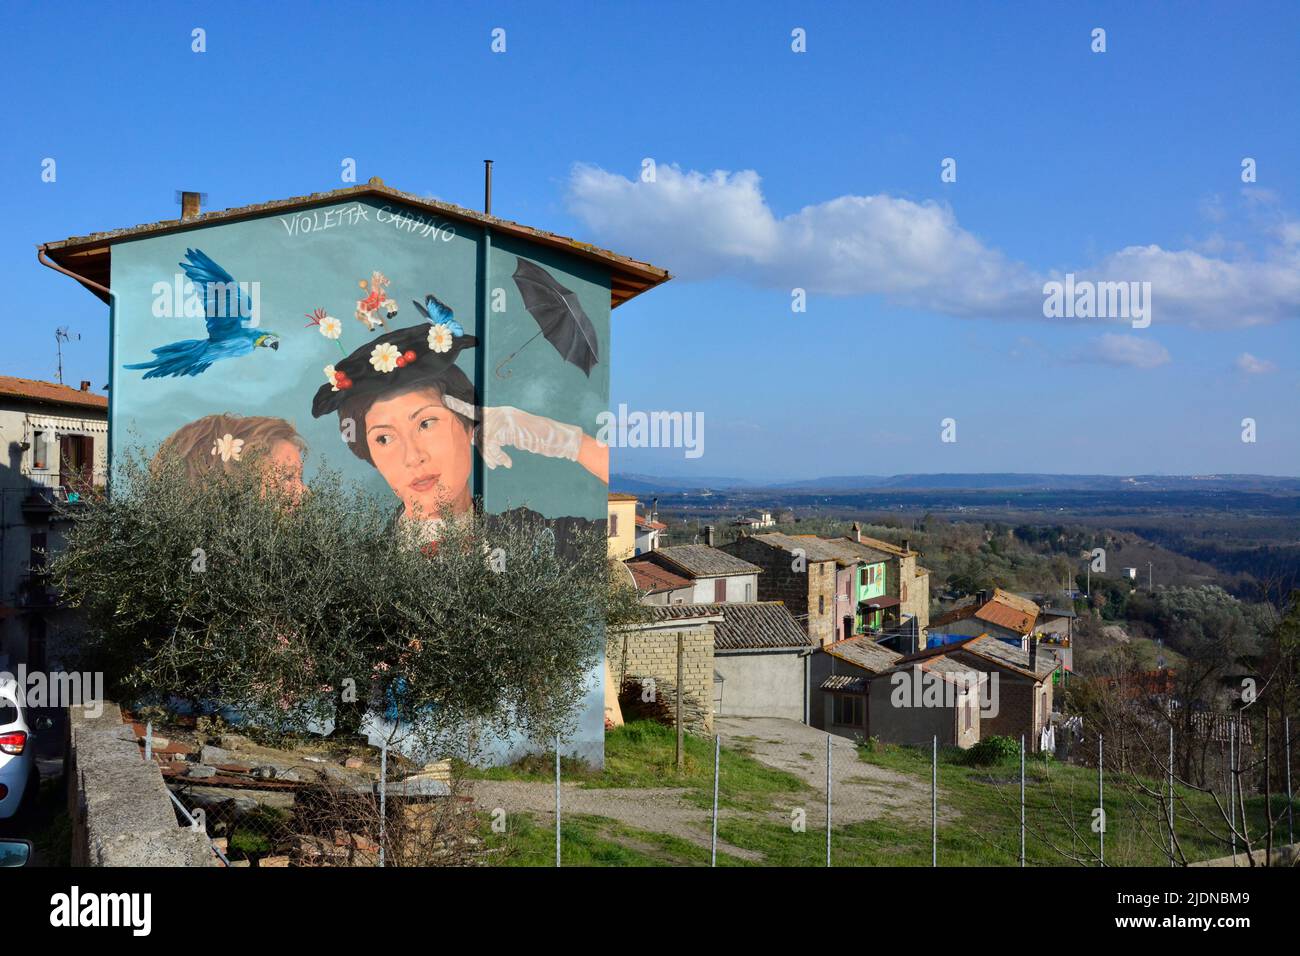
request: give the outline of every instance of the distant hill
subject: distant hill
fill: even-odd
[[[714,490],[834,492],[880,490],[1062,491],[1244,491],[1291,494],[1300,493],[1300,478],[1275,476],[1222,474],[1177,476],[1157,475],[1118,476],[999,473],[971,474],[908,474],[889,476],[830,476],[813,479],[765,483],[720,476],[680,477],[659,477],[640,474],[616,474],[611,477],[610,490],[639,494],[675,494]]]

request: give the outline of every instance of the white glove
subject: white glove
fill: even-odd
[[[512,460],[502,449],[506,447],[513,447],[551,458],[562,458],[572,461],[577,461],[583,435],[581,427],[562,423],[509,406],[497,406],[480,408],[480,423],[475,435],[475,441],[488,468],[493,469],[500,465],[511,468]]]

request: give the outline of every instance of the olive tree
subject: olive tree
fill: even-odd
[[[111,495],[94,496],[66,513],[71,522],[65,549],[53,560],[52,575],[67,605],[81,610],[88,624],[81,665],[104,671],[110,690],[123,699],[184,700],[198,706],[229,708],[250,724],[281,731],[356,730],[367,710],[377,710],[434,738],[473,726],[480,732],[523,733],[540,741],[564,730],[573,718],[600,653],[605,616],[621,619],[636,596],[611,585],[604,538],[596,526],[557,545],[537,516],[443,516],[436,547],[421,543],[392,513],[392,503],[346,485],[333,473],[323,473],[304,488],[268,479],[268,468],[251,467],[199,483],[186,477],[178,463],[132,453],[116,467]]]

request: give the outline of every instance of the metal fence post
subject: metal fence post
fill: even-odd
[[[677,638],[677,671],[676,704],[676,767],[679,774],[684,771],[684,729],[683,725],[684,675],[684,639],[683,634],[679,632]]]
[[[937,867],[937,734],[932,737],[932,867]]]
[[[1098,807],[1100,811],[1099,846],[1099,865],[1104,867],[1104,836],[1106,824],[1106,819],[1104,807],[1104,782],[1103,778],[1104,752],[1103,734],[1098,734]]]
[[[1236,722],[1230,724],[1229,735],[1229,770],[1228,777],[1230,801],[1230,829],[1233,863],[1236,867],[1236,856],[1237,852],[1236,843],[1236,798],[1235,775],[1236,758],[1235,754],[1236,744]]]
[[[560,737],[558,732],[555,737],[555,856],[557,868],[561,866],[561,771],[560,748]]]
[[[1026,864],[1026,817],[1025,794],[1025,737],[1022,733],[1020,744],[1020,858],[1019,862],[1022,869]]]
[[[386,783],[388,744],[387,737],[381,742],[381,771],[379,781],[379,811],[380,815],[379,828],[379,847],[378,864],[382,869],[385,865],[386,825]]]
[[[720,748],[720,735],[715,735],[714,783],[713,792],[712,831],[711,866],[716,867],[718,818],[719,786]]]
[[[1175,832],[1174,801],[1175,797],[1174,786],[1174,730],[1171,722],[1169,729],[1169,755],[1168,778],[1169,804],[1168,817],[1170,866],[1176,866],[1175,849]]]
[[[1288,808],[1288,844],[1294,844],[1293,819],[1293,800],[1291,776],[1291,753],[1289,735],[1289,716],[1285,716],[1284,721],[1285,778],[1286,785]]]
[[[832,735],[828,733],[826,739],[826,866],[831,867],[831,833],[832,801]]]

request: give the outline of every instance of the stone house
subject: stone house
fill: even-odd
[[[837,570],[844,562],[843,558],[815,537],[806,538],[771,532],[755,535],[746,535],[721,546],[721,550],[760,567],[762,571],[758,580],[758,598],[763,601],[782,601],[817,647],[822,647],[835,641],[838,629],[836,599]]]

